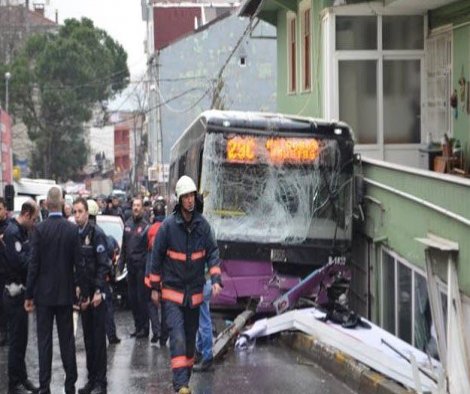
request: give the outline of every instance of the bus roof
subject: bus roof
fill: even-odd
[[[287,131],[308,132],[312,132],[312,125],[314,129],[326,127],[327,128],[350,128],[346,123],[337,121],[328,121],[323,119],[276,113],[241,111],[231,111],[209,110],[202,113],[198,118],[205,119],[209,126],[216,126],[220,125],[225,127],[238,128],[244,128],[249,127],[250,129],[269,130],[275,131],[280,130]]]
[[[174,158],[188,149],[188,145],[193,143],[204,135],[207,131],[228,132],[237,131],[241,133],[258,132],[262,132],[268,134],[275,134],[279,132],[288,132],[294,134],[304,134],[309,135],[316,134],[331,135],[332,131],[337,129],[341,129],[342,138],[352,140],[353,138],[353,132],[349,125],[340,121],[329,121],[321,119],[276,113],[241,111],[208,110],[200,114],[183,133],[171,148],[170,161],[173,162]]]

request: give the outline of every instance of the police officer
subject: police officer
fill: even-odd
[[[63,218],[62,213],[63,198],[61,189],[57,186],[51,186],[47,196],[47,204],[49,211],[48,218],[37,225],[32,237],[32,256],[29,264],[25,300],[25,308],[29,313],[36,307],[39,366],[40,394],[50,394],[50,387],[52,360],[52,337],[54,318],[56,322],[62,362],[65,372],[64,390],[66,394],[75,393],[75,383],[77,379],[77,373],[75,344],[73,328],[73,306],[76,296],[76,284],[81,285],[81,278],[77,275],[83,271],[79,236],[76,225]]]
[[[6,206],[6,202],[3,197],[0,197],[0,347],[6,345],[7,339],[7,329],[6,324],[7,320],[5,315],[3,301],[3,296],[5,281],[5,270],[6,264],[5,260],[4,249],[3,234],[8,225],[9,221],[8,214]]]
[[[106,245],[106,236],[101,228],[89,220],[88,203],[84,198],[78,198],[74,201],[73,210],[75,221],[79,228],[82,256],[84,262],[82,276],[82,284],[79,304],[81,309],[82,323],[85,346],[88,375],[88,381],[84,387],[78,390],[78,394],[101,393],[106,393],[107,382],[106,377],[107,362],[106,353],[105,307],[102,301],[106,283],[106,278],[109,268]]]
[[[128,297],[134,320],[135,328],[135,332],[131,334],[132,337],[141,338],[148,338],[149,332],[149,319],[147,306],[148,294],[144,283],[147,257],[147,233],[149,226],[148,222],[143,218],[143,202],[141,198],[134,198],[132,205],[132,217],[126,221],[123,236],[122,247],[119,266],[121,270],[127,265],[128,275]]]
[[[107,278],[107,282],[104,287],[103,294],[105,313],[105,325],[106,335],[110,344],[117,344],[121,342],[120,338],[117,336],[114,315],[114,309],[112,291],[109,281],[113,280],[114,274],[114,269],[113,265],[115,260],[116,253],[119,254],[119,245],[113,236],[109,235],[105,237],[107,242],[106,246],[109,268],[106,276]],[[94,199],[87,199],[89,222],[96,225],[96,217],[99,213],[99,205]]]
[[[221,290],[221,271],[219,265],[219,252],[209,224],[202,214],[196,210],[196,187],[193,180],[187,176],[181,176],[176,185],[176,193],[178,201],[174,214],[164,221],[160,228],[153,247],[150,266],[151,299],[156,305],[162,297],[165,317],[170,333],[171,366],[173,374],[173,388],[180,394],[190,394],[189,384],[194,358],[196,335],[199,324],[199,307],[203,301],[203,286],[206,281],[204,271],[207,266],[211,279],[213,295],[218,295]]]
[[[29,393],[34,392],[38,389],[28,380],[25,362],[25,356],[28,338],[28,315],[24,308],[24,295],[30,251],[29,233],[32,229],[39,212],[35,201],[31,200],[23,203],[20,215],[15,219],[11,220],[3,235],[6,265],[5,274],[5,290],[4,299],[8,325],[9,337],[8,342],[9,346],[8,361],[9,393]]]

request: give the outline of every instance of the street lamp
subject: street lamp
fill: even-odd
[[[11,73],[6,71],[5,76],[6,89],[5,94],[5,110],[8,114],[9,106],[9,81],[11,77]]]

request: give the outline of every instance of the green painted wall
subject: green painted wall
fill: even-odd
[[[311,92],[300,92],[299,90],[294,94],[288,94],[287,83],[288,79],[287,68],[287,42],[286,19],[287,11],[280,9],[277,14],[277,49],[278,47],[277,62],[278,77],[277,82],[277,108],[279,112],[306,116],[321,117],[322,113],[322,105],[323,89],[322,80],[323,76],[322,63],[322,38],[320,14],[326,2],[323,0],[312,0],[312,50],[312,87]],[[297,38],[298,45],[297,48],[297,64],[300,65],[300,53],[301,49],[300,40],[300,34]],[[297,78],[300,83],[300,67],[298,67],[297,74]],[[297,20],[297,26],[299,30],[299,26],[299,14]]]
[[[470,25],[468,25],[463,27],[455,29],[453,33],[453,64],[452,87],[457,90],[459,98],[458,113],[457,119],[454,116],[454,126],[453,133],[454,137],[460,140],[465,151],[467,160],[470,160],[470,103],[467,105],[466,101],[460,101],[460,88],[459,81],[463,75],[466,81],[470,83]],[[470,94],[468,90],[470,85],[466,83],[466,95]],[[462,104],[464,104],[464,108],[462,108]]]
[[[366,195],[372,197],[376,202],[365,198],[365,210],[366,218],[362,231],[369,237],[373,239],[386,238],[383,244],[402,256],[411,263],[425,269],[424,246],[416,241],[415,237],[425,237],[429,232],[458,243],[460,248],[457,261],[458,265],[459,281],[460,288],[465,294],[470,295],[470,226],[444,215],[416,202],[411,201],[398,195],[366,182]],[[410,194],[441,207],[453,213],[464,217],[470,221],[470,180],[463,180],[463,184],[446,180],[453,178],[448,176],[434,176],[430,173],[423,172],[419,174],[405,172],[379,165],[362,162],[362,172],[365,177],[393,188],[399,191]],[[383,206],[377,205],[378,200]]]

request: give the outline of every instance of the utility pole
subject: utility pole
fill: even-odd
[[[156,101],[156,111],[158,123],[157,134],[157,142],[156,146],[157,150],[157,164],[159,171],[159,180],[161,179],[163,184],[163,162],[162,153],[163,149],[162,136],[162,120],[161,111],[160,88],[160,66],[159,57],[160,53],[159,50],[155,53],[156,65],[155,64],[156,69],[156,83],[158,91],[156,95],[157,100]]]
[[[9,81],[11,77],[11,73],[10,72],[6,72],[5,75],[5,110],[8,114],[9,110]]]

